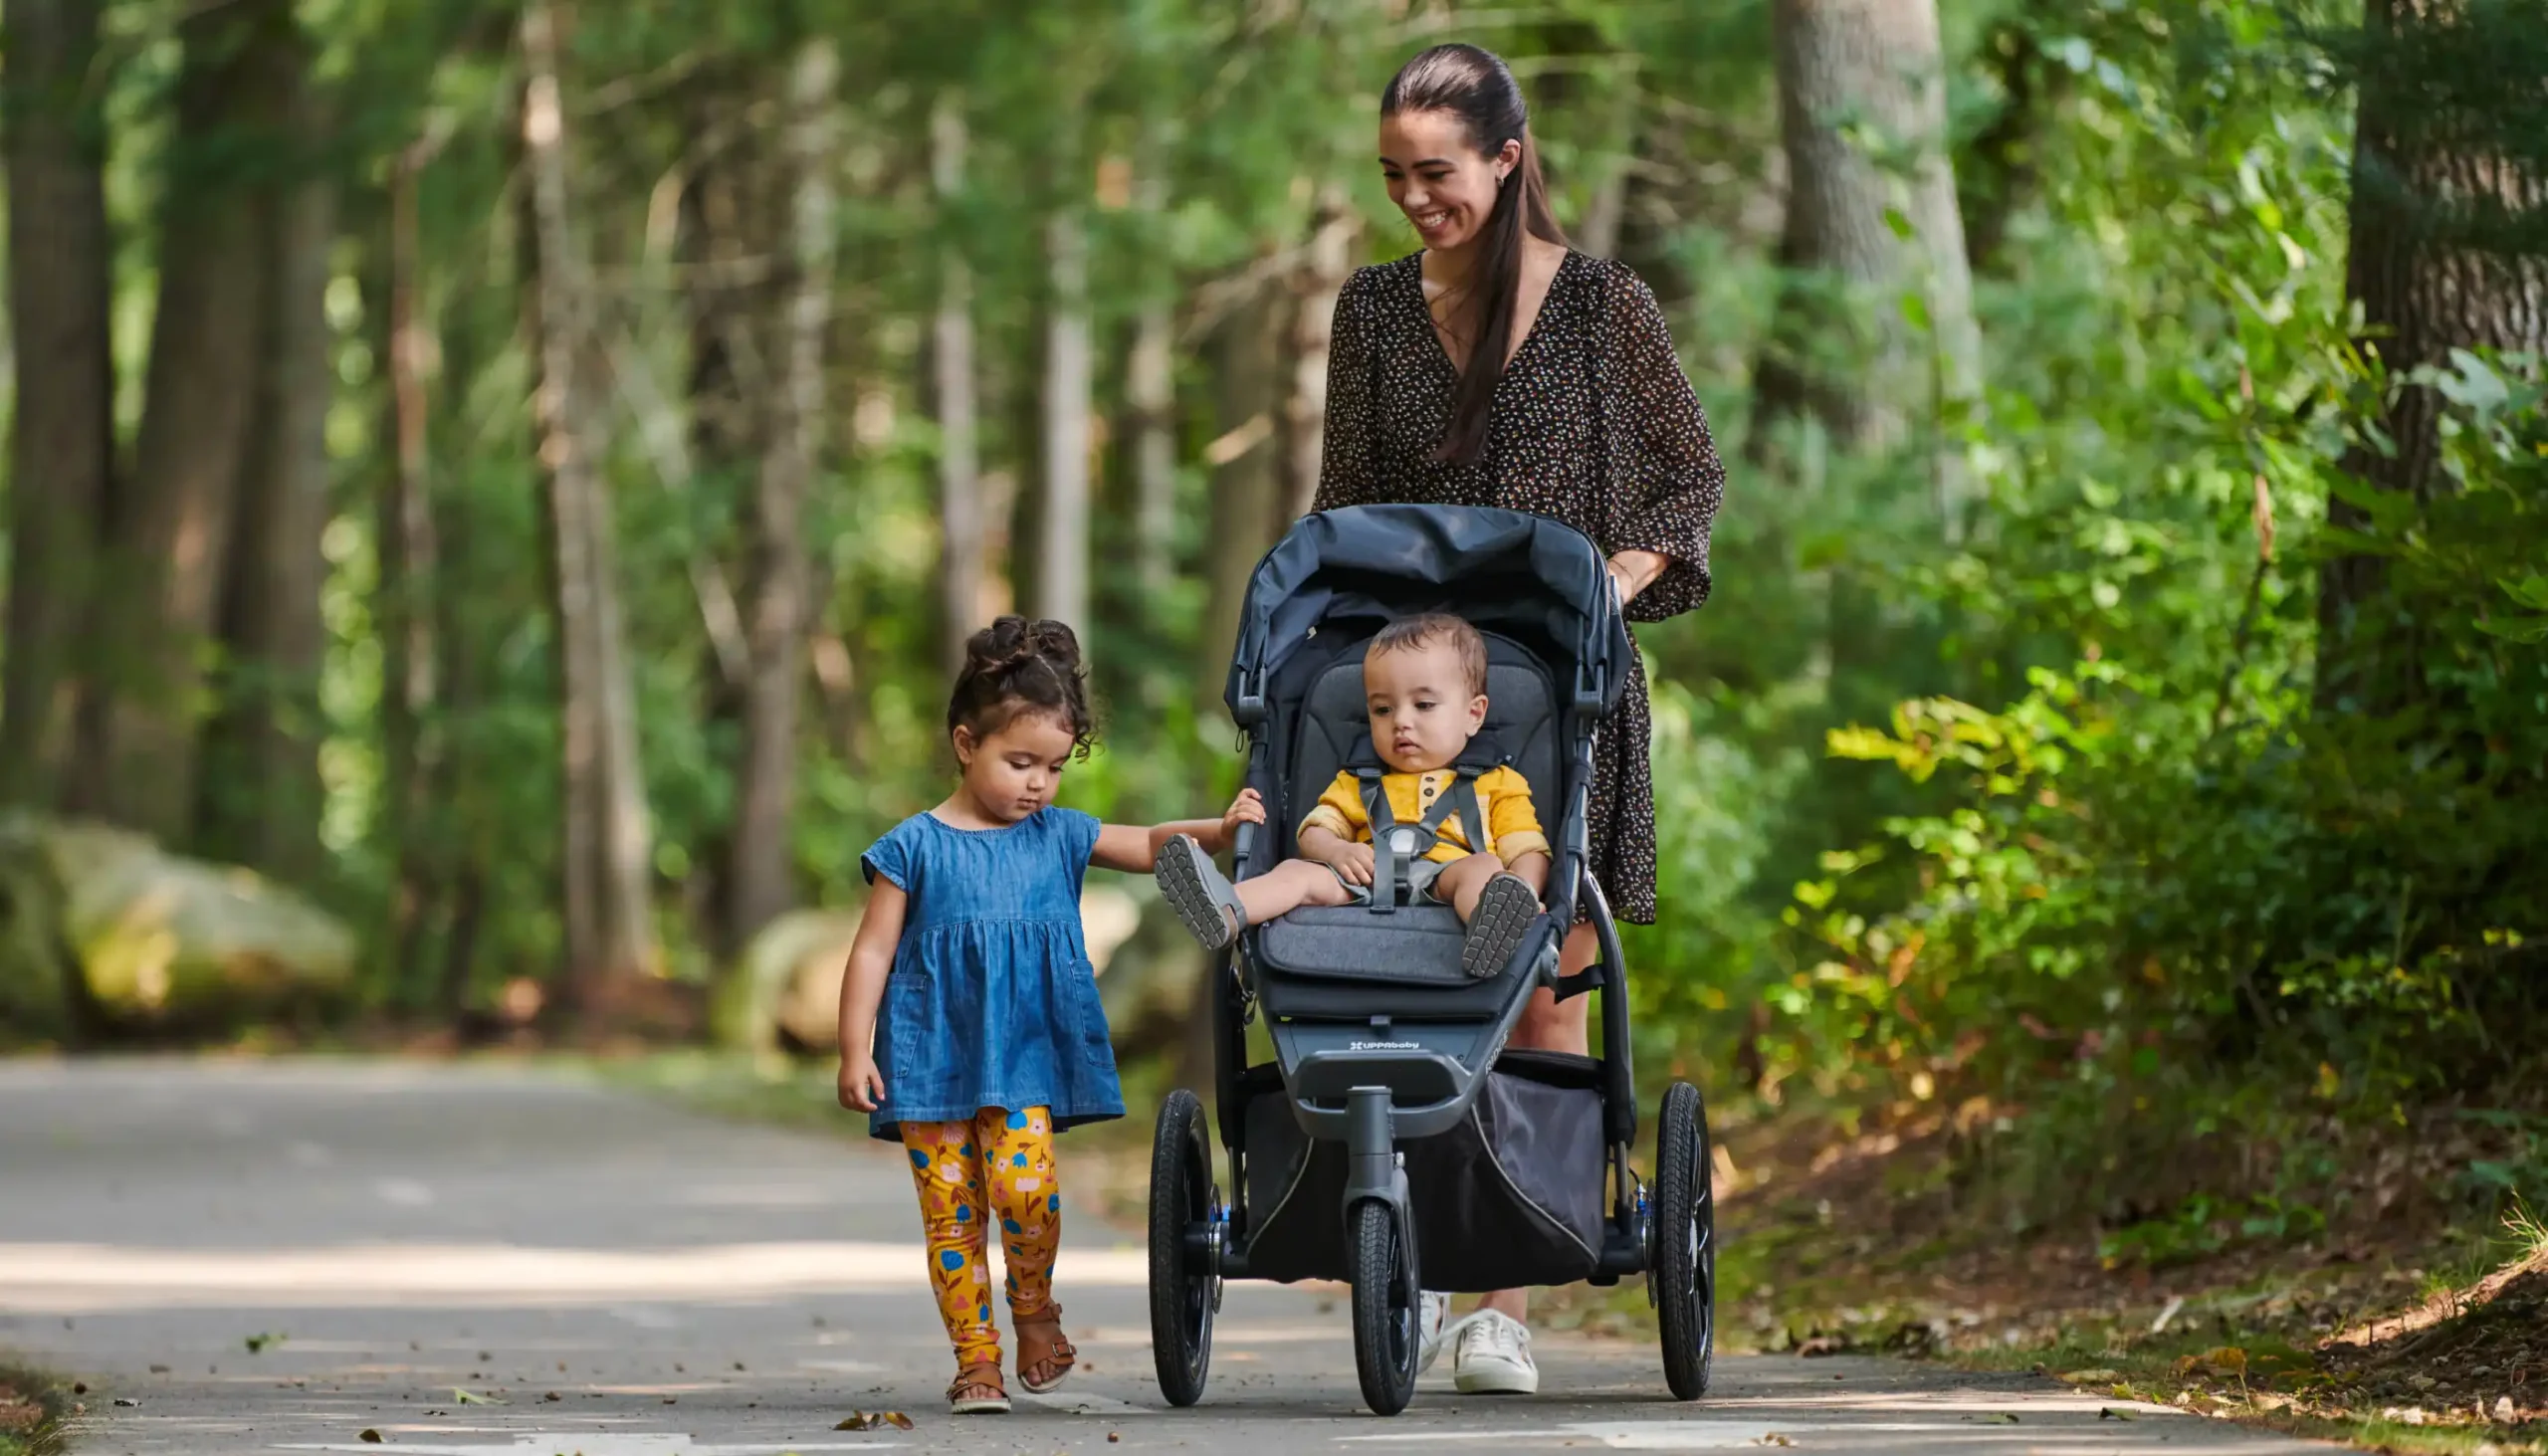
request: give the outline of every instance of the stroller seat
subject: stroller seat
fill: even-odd
[[[1400,905],[1384,915],[1368,906],[1304,908],[1256,930],[1252,965],[1258,994],[1270,1015],[1345,1020],[1387,1014],[1399,1020],[1476,1017],[1508,1002],[1513,978],[1536,973],[1529,956],[1488,979],[1471,978],[1460,966],[1465,931],[1453,910],[1437,905]],[[1480,740],[1529,782],[1540,819],[1553,833],[1563,821],[1563,754],[1554,688],[1545,669],[1510,638],[1487,633],[1489,710]],[[1298,717],[1284,798],[1288,809],[1303,811],[1364,746],[1369,732],[1361,651],[1348,649],[1318,668]],[[1266,862],[1296,854],[1297,811],[1275,830],[1280,842]]]

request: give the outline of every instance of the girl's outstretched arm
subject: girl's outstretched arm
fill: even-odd
[[[1259,795],[1252,789],[1243,789],[1220,820],[1179,821],[1151,826],[1103,825],[1091,857],[1099,867],[1130,873],[1149,873],[1155,868],[1160,852],[1169,840],[1181,834],[1194,838],[1207,853],[1218,854],[1228,848],[1240,823],[1265,823],[1265,808]]]
[[[908,902],[906,891],[881,877],[874,885],[851,948],[841,990],[838,1015],[841,1056],[837,1095],[843,1107],[863,1112],[875,1112],[887,1093],[871,1048],[884,990],[904,926]]]

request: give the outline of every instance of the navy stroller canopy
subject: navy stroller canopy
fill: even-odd
[[[1257,565],[1242,609],[1238,642],[1224,697],[1237,723],[1250,728],[1265,718],[1264,687],[1321,623],[1347,619],[1386,620],[1432,611],[1454,612],[1485,631],[1501,633],[1540,657],[1562,685],[1573,679],[1573,709],[1590,719],[1607,716],[1625,686],[1632,651],[1603,558],[1589,536],[1553,519],[1499,509],[1398,505],[1349,507],[1303,518]]]

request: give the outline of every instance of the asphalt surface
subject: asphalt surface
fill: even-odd
[[[1056,1283],[1083,1365],[1068,1387],[1003,1417],[949,1417],[942,1396],[952,1363],[926,1287],[916,1200],[893,1150],[717,1122],[543,1071],[376,1062],[0,1062],[0,1349],[89,1382],[75,1451],[199,1456],[295,1451],[748,1456],[859,1450],[1036,1452],[1218,1447],[1235,1453],[1787,1449],[1852,1453],[2274,1453],[2328,1450],[2148,1406],[2124,1407],[2043,1381],[1869,1359],[1722,1358],[1707,1401],[1672,1402],[1652,1349],[1544,1336],[1539,1397],[1459,1397],[1439,1369],[1402,1416],[1377,1419],[1361,1408],[1344,1309],[1331,1292],[1239,1283],[1229,1287],[1204,1403],[1175,1412],[1161,1401],[1151,1366],[1139,1237],[1082,1217],[1069,1225]],[[836,1430],[856,1412],[906,1411],[913,1429]]]

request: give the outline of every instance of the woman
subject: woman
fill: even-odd
[[[1322,477],[1314,509],[1396,502],[1506,508],[1555,518],[1586,532],[1603,551],[1630,621],[1655,621],[1697,608],[1709,595],[1708,545],[1723,475],[1703,414],[1679,365],[1655,298],[1627,267],[1571,252],[1551,213],[1519,87],[1500,59],[1472,45],[1443,45],[1415,57],[1391,81],[1381,100],[1380,160],[1391,199],[1414,225],[1424,248],[1397,262],[1359,271],[1336,309]],[[1648,689],[1640,667],[1597,741],[1590,822],[1591,867],[1620,920],[1653,923],[1656,866]],[[1487,1295],[1474,1315],[1444,1330],[1447,1298],[1427,1293],[1425,1362],[1455,1334],[1455,1381],[1463,1392],[1535,1392],[1524,1290]],[[1588,1050],[1585,998],[1561,1004],[1542,989],[1511,1044],[1583,1054]],[[1598,955],[1590,924],[1577,924],[1565,944],[1565,971],[1581,971]]]

